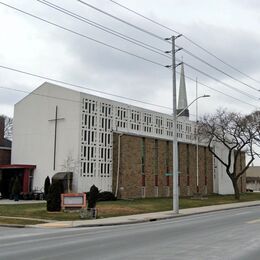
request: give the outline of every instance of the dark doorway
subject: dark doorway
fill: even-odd
[[[32,189],[33,172],[36,167],[35,165],[0,165],[0,191],[2,195],[2,197],[7,198],[9,198],[12,193],[12,189],[13,183],[16,177],[18,177],[20,182],[21,192],[24,194],[28,194]]]
[[[20,172],[16,170],[9,171],[7,172],[3,170],[1,174],[0,172],[0,191],[2,195],[3,198],[7,198],[12,199],[12,189],[15,178],[18,176],[20,183],[20,187],[23,187],[23,174]]]

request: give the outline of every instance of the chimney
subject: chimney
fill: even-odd
[[[0,144],[1,146],[4,142],[4,136],[5,122],[5,118],[2,116],[0,116]]]

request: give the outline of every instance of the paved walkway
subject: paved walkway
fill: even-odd
[[[106,226],[127,224],[131,224],[145,222],[168,219],[204,213],[225,210],[237,208],[247,207],[260,205],[260,201],[251,201],[249,202],[244,202],[227,204],[208,206],[192,208],[185,209],[181,209],[178,214],[174,214],[173,211],[169,211],[150,213],[141,214],[124,216],[105,218],[95,219],[82,220],[72,221],[58,221],[40,220],[48,223],[34,225],[30,225],[30,227],[51,228],[59,228],[82,227],[87,227]],[[26,200],[21,200],[17,202],[10,200],[0,200],[0,205],[5,204],[3,205],[12,204],[45,203],[45,201],[35,200],[30,201]]]
[[[42,203],[46,203],[46,201],[44,200],[21,200],[17,201],[6,199],[0,199],[0,205],[7,205],[11,204],[9,205],[18,204],[16,205],[23,204],[31,204]]]

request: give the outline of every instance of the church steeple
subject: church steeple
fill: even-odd
[[[180,80],[179,91],[178,106],[177,110],[177,114],[180,114],[178,113],[182,112],[180,116],[185,117],[189,117],[189,111],[186,107],[188,106],[187,99],[186,86],[185,82],[184,67],[183,63],[182,62],[181,69]],[[182,110],[185,109],[184,111]]]

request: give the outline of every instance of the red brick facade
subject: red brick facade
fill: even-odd
[[[0,165],[3,164],[10,164],[11,160],[11,149],[4,149],[0,147]]]
[[[126,135],[125,134],[120,137],[120,154],[118,198],[162,197],[172,196],[172,176],[166,173],[172,173],[172,142],[168,141],[145,137]],[[179,143],[179,186],[180,196],[190,196],[197,193],[196,149],[196,145],[184,143]],[[213,156],[209,151],[207,147],[199,146],[198,151],[199,160],[198,166],[199,170],[198,181],[198,194],[213,194]],[[119,136],[114,133],[113,154],[113,193],[116,190],[118,162],[118,144]],[[245,192],[246,186],[246,179],[244,174],[239,182],[240,191]],[[245,154],[241,153],[238,167],[241,168],[245,166]]]
[[[120,137],[120,161],[119,174],[118,197],[123,198],[150,197],[164,197],[171,196],[172,192],[172,176],[166,173],[172,173],[172,142],[152,138],[124,135]],[[180,175],[179,180],[181,196],[188,196],[197,192],[196,177],[196,146],[191,144],[179,143],[179,167]],[[213,192],[213,166],[212,155],[206,147],[199,146],[199,193],[204,194],[209,194]],[[113,191],[115,191],[116,187],[118,160],[118,135],[114,133],[113,156]]]

